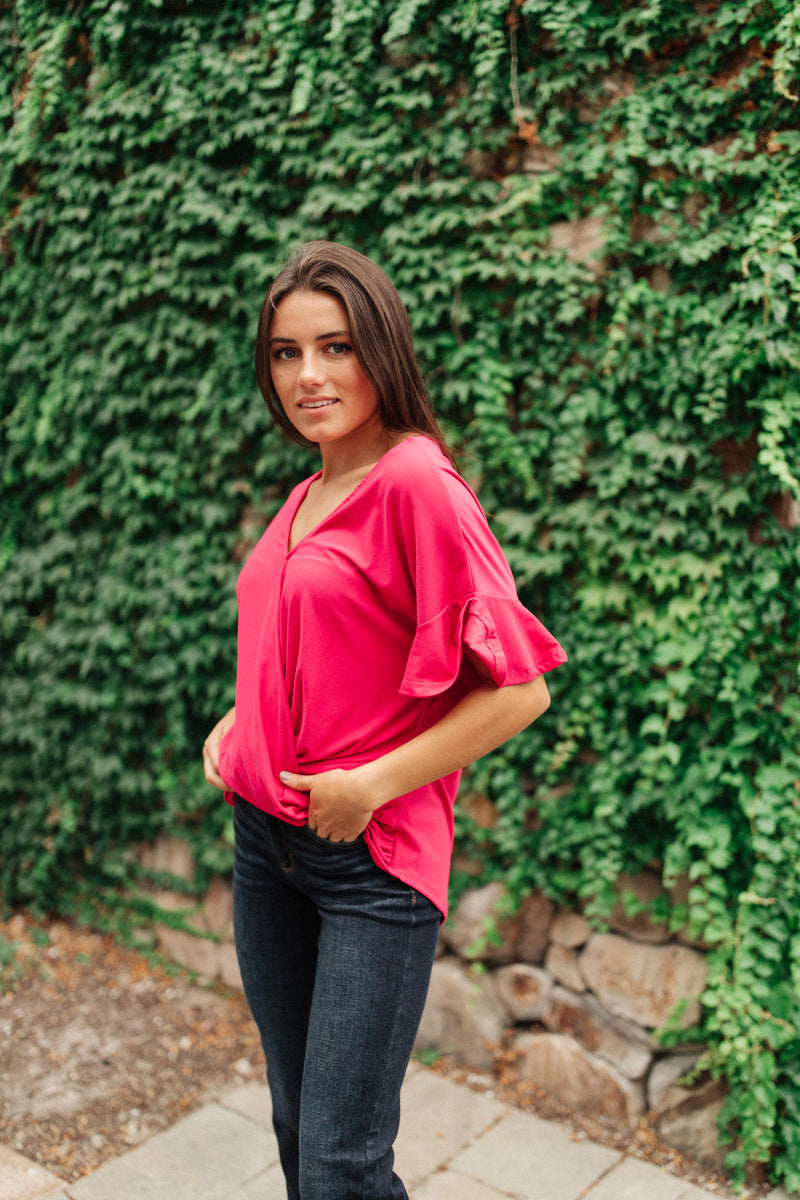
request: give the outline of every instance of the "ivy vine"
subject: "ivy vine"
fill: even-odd
[[[233,694],[236,573],[284,493],[313,463],[271,429],[253,383],[250,346],[266,282],[295,242],[331,236],[376,257],[397,283],[410,309],[434,402],[510,558],[524,598],[567,646],[571,665],[552,677],[553,705],[543,720],[469,773],[458,817],[458,852],[469,878],[503,878],[517,896],[534,886],[601,916],[613,901],[618,875],[658,862],[673,897],[669,919],[712,948],[701,1030],[708,1067],[730,1085],[721,1124],[736,1178],[758,1160],[790,1191],[800,1191],[800,706],[798,698],[800,461],[800,152],[800,22],[794,0],[390,0],[272,0],[0,0],[0,470],[3,520],[0,524],[0,886],[6,903],[63,909],[81,884],[107,896],[131,877],[131,848],[164,829],[192,838],[206,873],[230,865],[229,814],[203,784],[197,747]]]

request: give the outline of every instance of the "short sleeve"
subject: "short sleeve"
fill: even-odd
[[[405,694],[423,698],[438,695],[453,685],[459,675],[464,647],[469,647],[488,670],[491,679],[500,686],[529,681],[566,661],[566,654],[556,640],[535,616],[526,609],[516,597],[483,595],[453,602],[434,617],[417,628],[400,691]]]
[[[399,692],[419,698],[436,696],[449,689],[459,677],[465,647],[469,648],[485,667],[493,681],[501,686],[529,681],[565,662],[567,655],[556,639],[519,600],[512,572],[490,528],[477,498],[432,442],[423,449],[428,461],[403,464],[407,471],[400,493],[398,533],[416,594],[417,625]]]

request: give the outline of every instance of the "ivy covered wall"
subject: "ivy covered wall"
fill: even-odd
[[[539,724],[478,766],[465,782],[458,824],[459,860],[521,893],[532,885],[602,915],[618,875],[657,862],[682,898],[666,917],[714,947],[702,1029],[711,1066],[732,1088],[723,1117],[734,1171],[755,1158],[800,1190],[800,710],[797,669],[800,638],[800,325],[800,11],[793,0],[324,0],[71,0],[0,1],[0,360],[2,515],[0,526],[0,876],[6,903],[63,907],[79,886],[105,896],[129,869],[126,850],[164,828],[192,837],[208,871],[229,863],[229,813],[203,781],[198,748],[233,694],[236,573],[288,487],[316,465],[272,430],[254,386],[250,348],[266,282],[295,242],[328,236],[366,251],[384,266],[407,300],[436,406],[514,567],[523,596],[568,648],[571,665],[552,675],[553,706]]]

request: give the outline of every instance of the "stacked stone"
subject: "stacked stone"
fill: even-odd
[[[645,913],[629,918],[620,902],[608,920],[610,932],[597,932],[579,912],[560,910],[543,894],[530,895],[513,918],[497,919],[504,897],[503,885],[494,883],[466,893],[442,931],[442,953],[435,964],[430,991],[416,1047],[451,1054],[479,1070],[490,1070],[500,1045],[514,1054],[520,1076],[573,1110],[584,1110],[634,1128],[647,1113],[664,1140],[681,1152],[716,1168],[721,1165],[716,1118],[724,1098],[721,1086],[707,1079],[688,1087],[677,1082],[696,1064],[702,1047],[689,1045],[667,1053],[654,1035],[681,1001],[687,1003],[680,1024],[688,1030],[700,1017],[698,998],[705,985],[707,966],[702,948],[672,935],[667,926],[651,920]],[[630,892],[646,904],[664,892],[654,872],[619,880],[619,893]],[[496,928],[499,938],[485,936],[488,927]]]
[[[168,919],[156,923],[153,931],[157,950],[196,973],[201,981],[219,981],[231,988],[243,990],[234,944],[232,886],[230,880],[214,876],[206,895],[198,900],[186,891],[167,887],[156,887],[142,890],[147,899]],[[139,849],[139,860],[145,872],[166,881],[176,881],[191,887],[197,868],[193,853],[188,843],[163,835],[152,844]],[[140,930],[140,940],[146,940],[147,930]]]

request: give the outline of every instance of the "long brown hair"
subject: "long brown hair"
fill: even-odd
[[[378,394],[382,421],[386,430],[422,434],[435,440],[451,463],[455,464],[426,392],[415,353],[409,316],[395,287],[381,269],[363,254],[334,242],[318,240],[304,244],[296,250],[269,289],[261,309],[255,344],[255,367],[257,383],[274,420],[293,441],[308,445],[286,416],[271,379],[269,342],[274,314],[281,301],[293,292],[325,292],[338,300],[346,311],[354,353]]]

